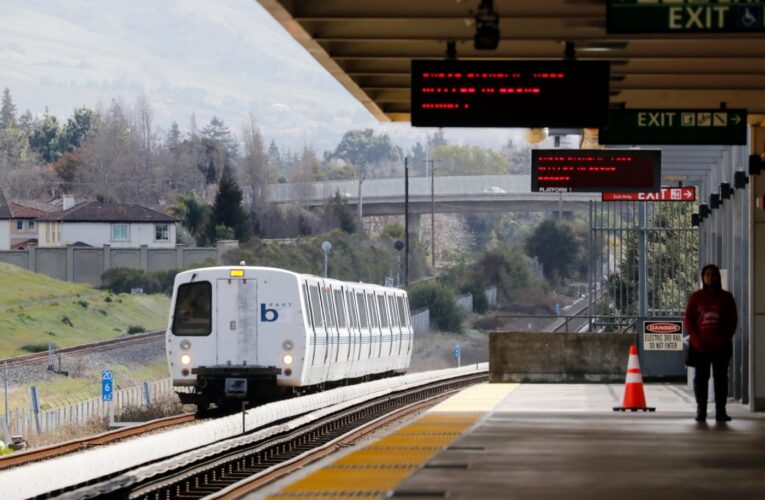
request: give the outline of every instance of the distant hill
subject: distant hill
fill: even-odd
[[[140,326],[148,330],[166,328],[169,306],[169,297],[162,295],[113,295],[86,285],[58,281],[39,274],[32,273],[12,265],[0,263],[0,346],[0,359],[43,349],[50,341],[60,347],[64,347],[113,338],[126,334],[130,326]]]

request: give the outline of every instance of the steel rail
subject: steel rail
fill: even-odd
[[[248,443],[246,435],[227,439],[179,457],[155,463],[139,473],[109,476],[48,494],[59,495],[65,499],[102,497],[137,498],[200,498],[215,494],[253,476],[254,488],[288,473],[291,465],[315,460],[337,449],[344,436],[351,440],[356,439],[366,426],[371,430],[401,417],[400,411],[414,411],[438,397],[444,397],[464,387],[487,380],[488,374],[481,372],[442,380],[378,397],[289,429],[284,422],[274,427],[279,431],[264,438],[254,436]],[[311,453],[318,453],[314,459],[309,458]]]
[[[451,396],[458,389],[455,389],[403,407],[389,414],[362,425],[351,431],[317,448],[310,450],[299,456],[235,483],[217,493],[208,496],[209,499],[235,500],[304,467],[338,451],[338,450],[352,445],[361,438],[376,432],[380,428],[386,426],[409,415],[426,409],[435,405]]]
[[[79,354],[90,352],[96,352],[142,343],[147,340],[159,340],[165,335],[165,330],[156,330],[144,333],[137,334],[91,343],[55,349],[54,354],[74,353]],[[0,359],[0,365],[7,362],[9,367],[36,363],[48,360],[48,351],[43,352],[27,354],[4,359]]]
[[[101,446],[130,437],[159,429],[191,422],[197,419],[193,414],[184,414],[152,420],[147,422],[102,433],[95,436],[77,439],[54,445],[14,453],[0,458],[0,470],[22,465],[63,455],[96,446]]]

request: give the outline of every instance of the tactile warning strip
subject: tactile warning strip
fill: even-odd
[[[434,407],[418,419],[362,449],[353,452],[337,460],[328,466],[305,477],[285,487],[277,494],[270,496],[267,500],[308,499],[326,499],[332,497],[352,497],[356,500],[381,498],[428,461],[440,450],[453,442],[516,388],[518,384],[481,384],[469,388]]]

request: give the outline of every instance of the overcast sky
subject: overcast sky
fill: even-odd
[[[275,139],[280,146],[299,150],[308,142],[320,151],[333,148],[347,129],[371,127],[390,133],[396,142],[407,147],[416,139],[423,140],[428,131],[401,124],[381,125],[253,0],[2,0],[0,19],[0,86],[9,88],[20,113],[28,109],[40,116],[48,106],[49,112],[64,120],[77,106],[107,106],[114,97],[132,105],[140,94],[145,96],[154,109],[156,126],[165,130],[175,120],[186,133],[193,112],[200,128],[215,114],[238,133],[249,112],[254,113],[267,141]],[[446,130],[450,142],[500,147],[510,135],[509,129]]]

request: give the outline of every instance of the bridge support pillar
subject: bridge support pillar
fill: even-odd
[[[415,214],[409,213],[409,233],[419,240],[421,237],[421,222],[422,214]]]

